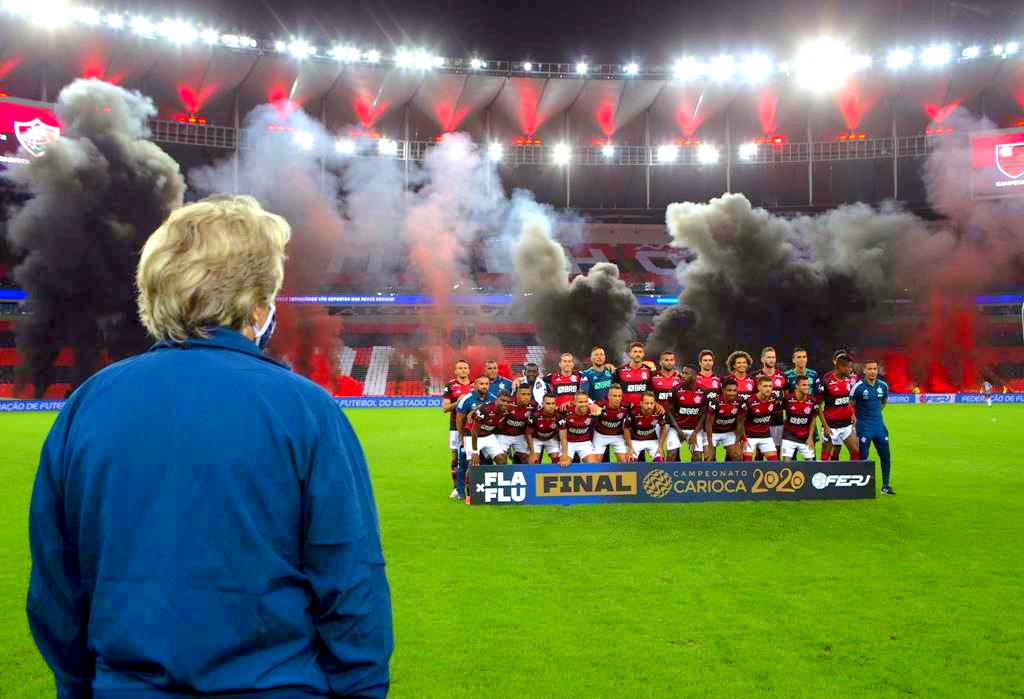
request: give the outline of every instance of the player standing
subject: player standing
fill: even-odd
[[[756,381],[748,374],[752,364],[752,358],[746,351],[738,350],[731,353],[726,360],[726,366],[730,373],[725,376],[736,380],[738,399],[744,404],[756,391]],[[751,461],[753,456],[748,442],[744,440],[741,446],[743,451],[743,460]]]
[[[770,431],[777,450],[781,444],[784,420],[783,400],[786,394],[788,385],[785,375],[777,369],[777,353],[773,347],[767,346],[761,351],[761,365],[760,376],[766,376],[772,381],[773,396],[776,400],[778,407],[772,417]]]
[[[442,411],[449,414],[449,445],[451,453],[451,464],[450,469],[453,488],[449,497],[455,499],[459,497],[458,492],[457,479],[460,454],[461,440],[456,421],[456,407],[459,399],[473,390],[473,386],[468,377],[470,369],[468,362],[464,360],[458,360],[454,366],[454,379],[446,384],[442,398]]]
[[[591,400],[598,402],[606,400],[614,378],[614,367],[606,363],[606,355],[603,347],[595,346],[590,353],[591,366],[580,373],[587,379],[587,393]]]
[[[465,496],[464,487],[469,455],[471,451],[472,428],[473,414],[478,407],[490,401],[489,388],[489,379],[482,374],[473,382],[473,391],[462,396],[456,404],[456,428],[460,436],[461,451],[459,456],[456,483],[457,498],[461,500]]]
[[[699,352],[698,363],[698,371],[695,381],[696,388],[704,393],[705,399],[709,400],[717,397],[721,389],[721,379],[713,373],[715,361],[715,355],[710,349],[706,349]]]
[[[882,483],[881,493],[888,495],[895,495],[890,485],[891,461],[888,430],[885,425],[882,413],[887,403],[889,388],[886,382],[879,378],[879,366],[876,360],[867,360],[863,364],[864,377],[854,385],[851,396],[856,412],[861,458],[867,460],[873,443],[879,452]]]
[[[703,460],[704,444],[704,412],[706,405],[706,397],[696,386],[694,369],[685,365],[680,372],[680,383],[674,391],[672,407],[667,414],[678,438],[685,439],[688,445],[692,461],[699,461]],[[674,451],[666,438],[666,458],[670,461],[679,461],[681,454],[678,446]]]
[[[656,400],[653,392],[647,391],[641,397],[641,401],[638,407],[632,409],[630,416],[624,428],[624,438],[629,451],[627,458],[631,460],[639,460],[644,456],[645,452],[649,454],[654,462],[660,462],[664,460],[665,443],[667,432],[665,428],[666,420],[664,414],[659,414],[656,410]]]
[[[808,360],[807,350],[801,347],[797,347],[793,349],[792,357],[793,367],[785,372],[785,376],[787,380],[787,387],[789,392],[794,392],[797,377],[802,376],[806,376],[809,381],[809,391],[813,393],[816,389],[818,378],[818,373],[813,369],[807,368]]]
[[[993,404],[992,399],[992,394],[993,386],[991,382],[987,380],[983,381],[982,390],[983,394],[985,397],[985,401],[988,407],[991,408]],[[876,371],[877,374],[877,368]]]
[[[628,460],[629,449],[624,436],[630,414],[629,408],[623,401],[623,390],[618,384],[613,384],[608,391],[607,399],[597,403],[601,410],[594,423],[593,443],[595,452],[599,455],[603,455],[607,450],[613,450],[617,456],[617,461]]]
[[[716,448],[720,446],[725,448],[727,461],[739,461],[743,459],[741,444],[745,436],[743,428],[745,404],[738,399],[735,379],[727,378],[722,382],[721,394],[708,401],[705,422],[705,461],[716,461]]]
[[[644,361],[645,347],[642,342],[634,341],[629,345],[629,362],[618,369],[615,373],[614,382],[619,384],[623,388],[624,400],[631,408],[640,404],[643,394],[650,389],[650,381],[654,372]]]
[[[815,397],[811,394],[809,376],[799,375],[794,378],[794,390],[784,401],[786,418],[781,449],[781,459],[790,460],[798,451],[805,460],[815,460],[813,424],[818,415]]]
[[[533,413],[530,418],[526,433],[528,445],[530,449],[529,461],[531,464],[540,462],[545,451],[546,451],[552,463],[558,462],[561,450],[560,445],[560,425],[562,416],[557,409],[554,395],[547,395],[543,397],[541,410]]]
[[[528,457],[531,452],[526,435],[527,429],[531,416],[539,407],[532,399],[530,386],[524,384],[519,386],[515,394],[515,402],[507,409],[502,423],[499,429],[498,440],[507,453],[511,449],[514,463],[523,464],[528,463]]]
[[[597,418],[592,414],[588,396],[583,392],[575,394],[572,411],[562,416],[560,427],[560,437],[561,447],[559,463],[563,466],[568,466],[577,456],[581,462],[595,463],[600,461],[600,456],[594,451],[593,440],[594,424]]]
[[[559,360],[559,371],[547,375],[544,380],[547,385],[547,391],[555,396],[557,406],[561,409],[570,409],[576,393],[581,392],[586,396],[588,385],[586,378],[579,372],[575,370],[575,359],[571,353],[563,353]]]
[[[512,395],[513,390],[513,383],[511,379],[499,375],[499,366],[497,361],[490,360],[485,363],[484,375],[487,376],[490,382],[490,394],[492,401],[500,392],[504,391]]]
[[[846,350],[839,350],[834,353],[833,359],[835,370],[827,373],[820,381],[817,388],[823,431],[822,460],[838,460],[842,446],[846,445],[851,461],[860,459],[857,436],[854,430],[856,418],[850,400],[850,392],[857,379],[852,373],[852,359]]]
[[[680,374],[676,370],[676,358],[673,351],[663,351],[659,357],[660,371],[651,377],[650,385],[658,406],[655,410],[661,414],[670,414],[674,407],[674,394],[681,382]],[[678,452],[681,446],[680,436],[669,419],[663,429],[667,432],[665,442],[666,457],[671,461],[678,460]]]
[[[775,396],[771,377],[760,375],[757,380],[757,392],[746,401],[746,416],[744,422],[744,430],[746,435],[743,454],[743,461],[753,461],[759,452],[764,460],[774,461],[778,459],[777,448],[771,434],[771,422],[780,402]]]

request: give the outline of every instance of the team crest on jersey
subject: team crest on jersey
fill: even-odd
[[[810,407],[805,407],[804,412],[806,413],[804,414],[809,414],[811,411]]]
[[[702,400],[702,398],[700,394],[697,394],[694,398],[694,402],[696,403],[700,403]]]
[[[578,382],[578,378],[576,375],[572,375],[571,379],[574,383]]]

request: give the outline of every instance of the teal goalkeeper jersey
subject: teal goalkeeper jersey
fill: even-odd
[[[581,372],[588,380],[587,391],[589,397],[594,401],[600,401],[606,399],[610,387],[613,382],[613,372],[608,369],[597,370],[591,367]]]

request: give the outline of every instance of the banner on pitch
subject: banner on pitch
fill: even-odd
[[[804,462],[765,462],[576,464],[563,468],[556,464],[488,466],[470,467],[470,504],[535,505],[563,505],[609,503],[674,503],[746,500],[813,500],[874,498],[876,493],[874,461],[823,462],[808,461]]]

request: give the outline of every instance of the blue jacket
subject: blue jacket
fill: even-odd
[[[146,353],[108,367],[75,391],[59,415],[44,444],[29,512],[32,569],[28,599],[29,624],[39,649],[55,673],[59,697],[158,697],[262,691],[259,696],[385,696],[389,685],[388,664],[393,645],[390,602],[373,496],[364,455],[347,420],[325,391],[267,358],[242,334],[221,327],[208,339],[193,339],[181,346],[162,342]]]

